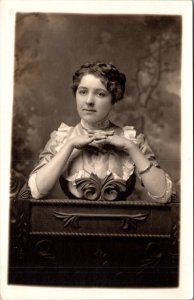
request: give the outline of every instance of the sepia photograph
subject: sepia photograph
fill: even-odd
[[[169,299],[189,299],[184,296],[193,293],[186,288],[181,292],[183,274],[188,262],[182,263],[183,253],[182,246],[186,238],[184,198],[185,182],[185,170],[182,161],[187,138],[183,136],[184,116],[183,98],[187,95],[188,107],[192,102],[192,96],[185,94],[185,47],[187,43],[185,31],[185,15],[182,8],[173,10],[174,6],[191,1],[165,1],[170,10],[150,10],[152,1],[139,1],[139,6],[130,10],[133,1],[115,1],[114,10],[110,9],[110,1],[103,1],[99,10],[94,8],[95,0],[88,5],[89,11],[82,9],[89,1],[80,1],[80,10],[65,5],[65,1],[50,1],[58,4],[47,11],[45,3],[39,10],[35,7],[13,8],[12,71],[12,86],[7,98],[11,97],[9,129],[10,135],[10,158],[6,168],[8,172],[7,227],[7,265],[1,271],[6,269],[5,290],[27,288],[31,291],[29,295],[23,294],[22,299],[58,299],[49,292],[33,294],[36,289],[62,290],[66,288],[83,291],[92,289],[109,292],[103,295],[97,294],[67,296],[58,295],[60,299],[160,299],[158,292],[170,290]],[[144,289],[157,293],[157,297],[152,293],[142,296]],[[192,132],[191,121],[188,114],[188,133]],[[1,299],[17,299],[17,293],[10,296]],[[187,163],[191,164],[192,157],[185,155]],[[192,274],[188,274],[187,284],[192,282]],[[137,293],[131,298],[130,289]],[[192,199],[187,199],[192,209]],[[188,213],[188,225],[192,223]],[[191,84],[186,91],[191,93]],[[162,1],[156,1],[159,8]],[[124,9],[118,9],[119,2]]]

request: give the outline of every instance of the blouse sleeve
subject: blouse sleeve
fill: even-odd
[[[145,137],[142,133],[137,136],[137,142],[139,146],[140,149],[147,159],[156,167],[160,168],[160,167],[151,148],[150,147]],[[170,198],[172,194],[173,187],[172,180],[171,180],[169,175],[165,172],[164,171],[165,179],[165,190],[163,195],[157,196],[152,194],[148,192],[148,195],[154,200],[160,202],[165,202],[170,201]],[[141,177],[136,168],[136,174],[140,179],[142,183]]]
[[[133,142],[137,144],[144,155],[154,166],[160,168],[160,167],[152,150],[148,143],[147,139],[145,138],[144,134],[141,133],[137,135],[135,130],[133,127],[127,126],[124,132],[125,137],[130,138]],[[170,198],[172,194],[173,188],[172,180],[170,179],[169,175],[165,172],[164,171],[165,177],[166,186],[164,194],[160,196],[155,196],[148,192],[148,195],[154,200],[160,202],[167,202]],[[135,173],[136,175],[140,180],[142,184],[143,185],[141,177],[137,169],[135,167]]]
[[[155,155],[152,150],[148,143],[147,139],[145,138],[144,134],[140,133],[141,134],[137,135],[137,144],[138,144],[141,151],[147,159],[151,162],[152,162],[153,165],[159,168],[160,167],[156,159]],[[139,173],[138,176],[139,178]]]
[[[137,144],[140,149],[147,159],[152,162],[152,164],[156,166],[157,167],[159,167],[158,163],[156,160],[155,156],[146,139],[144,135],[144,134],[141,133],[137,135],[135,128],[132,126],[124,126],[123,128],[124,136],[132,141],[136,144]],[[139,177],[140,177],[138,173],[137,175]]]
[[[40,154],[38,163],[31,173],[29,177],[28,185],[29,185],[31,192],[33,198],[38,199],[39,199],[45,196],[44,194],[40,193],[37,187],[36,181],[36,177],[37,171],[43,167],[45,165],[58,153],[60,149],[63,145],[64,141],[68,136],[72,128],[63,123],[62,123],[58,129],[57,131],[53,131],[50,136],[50,138],[46,145],[45,145],[44,149]]]

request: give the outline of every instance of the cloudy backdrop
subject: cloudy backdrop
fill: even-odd
[[[76,110],[75,101],[71,91],[71,85],[73,73],[82,63],[99,60],[114,63],[127,77],[125,99],[114,106],[111,117],[112,121],[120,125],[135,125],[137,129],[144,132],[162,168],[169,172],[177,186],[180,178],[180,115],[181,103],[180,94],[181,84],[180,80],[181,66],[181,17],[177,16],[111,15],[59,14],[19,13],[16,18],[15,35],[15,65],[13,121],[12,156],[12,165],[17,170],[28,176],[52,131],[58,128],[62,121],[70,125],[75,125],[79,120]]]

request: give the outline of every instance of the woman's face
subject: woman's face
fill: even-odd
[[[109,113],[112,107],[112,97],[110,93],[102,83],[100,79],[100,78],[97,77],[91,74],[87,74],[82,77],[82,78],[76,92],[77,111],[81,119],[88,123],[95,123],[104,119]]]

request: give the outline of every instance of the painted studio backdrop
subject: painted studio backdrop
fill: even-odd
[[[180,112],[181,104],[180,93],[181,85],[180,81],[181,55],[181,16],[110,15],[52,14],[27,13],[17,14],[15,32],[15,66],[12,145],[12,167],[27,177],[37,161],[40,152],[49,138],[50,133],[58,128],[61,122],[74,126],[79,120],[76,110],[75,100],[71,90],[72,76],[82,63],[99,60],[113,63],[127,76],[125,99],[116,104],[111,116],[111,120],[120,126],[133,125],[146,135],[159,163],[164,170],[170,174],[178,190],[180,178]]]

